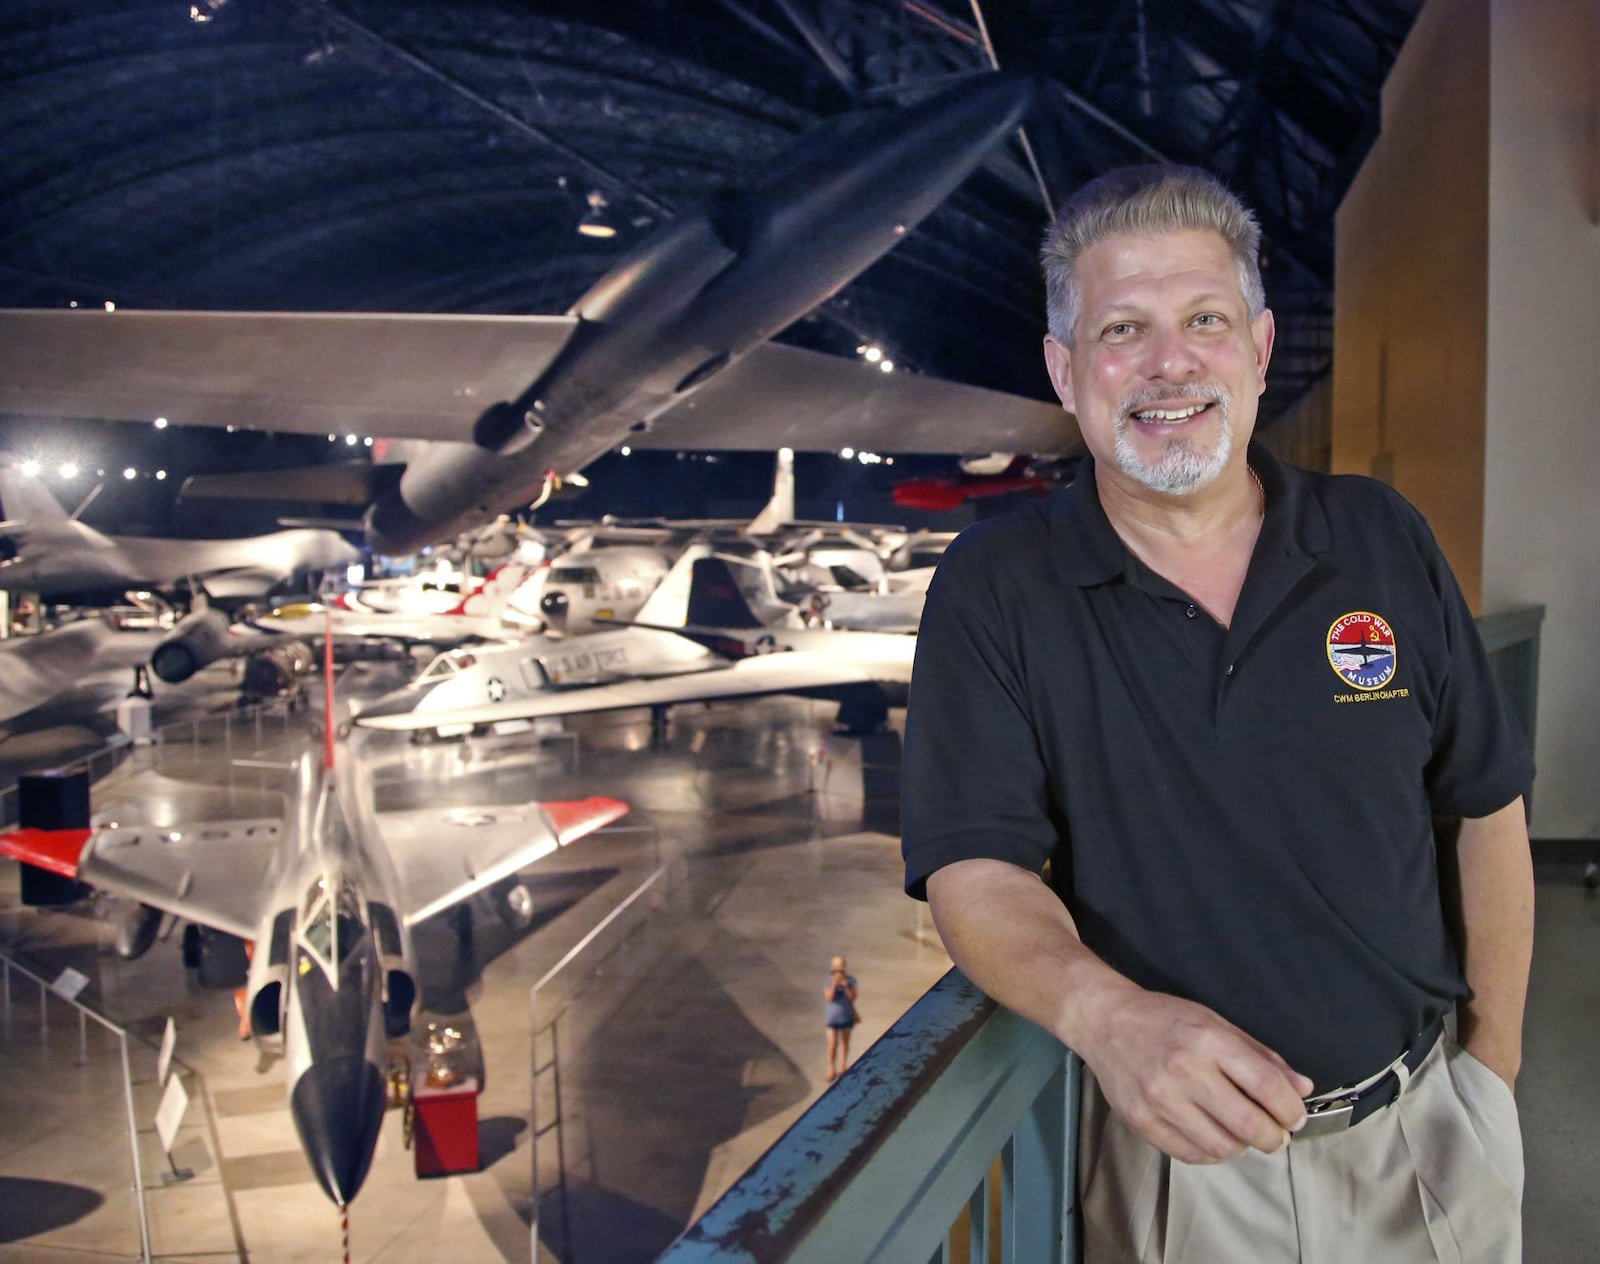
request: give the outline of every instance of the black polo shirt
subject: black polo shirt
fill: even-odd
[[[1389,487],[1366,478],[1321,476],[1283,465],[1255,444],[1249,455],[1267,494],[1268,510],[1229,629],[1129,553],[1103,513],[1089,461],[1073,485],[1047,499],[965,531],[946,553],[930,590],[920,632],[907,721],[902,808],[907,891],[921,899],[929,873],[960,858],[995,857],[1038,872],[1046,862],[1087,946],[1138,984],[1206,1004],[1277,1051],[1323,1090],[1378,1070],[1468,990],[1443,920],[1431,827],[1432,815],[1485,816],[1528,789],[1533,771],[1523,738],[1504,712],[1469,610],[1422,516]]]

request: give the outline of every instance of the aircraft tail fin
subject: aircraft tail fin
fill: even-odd
[[[724,559],[712,556],[697,558],[692,565],[692,576],[688,598],[686,623],[698,627],[738,629],[760,628],[766,626],[752,608]]]
[[[710,556],[710,546],[705,544],[693,544],[686,549],[633,618],[637,622],[675,628],[687,623],[694,562]]]
[[[795,495],[794,452],[792,448],[785,447],[778,450],[773,495],[766,505],[748,525],[747,531],[753,534],[769,534],[795,521]]]

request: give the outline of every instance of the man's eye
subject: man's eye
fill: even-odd
[[[1213,313],[1203,313],[1194,318],[1194,323],[1203,326],[1215,326],[1223,323],[1223,319],[1219,314]]]
[[[1134,332],[1135,326],[1128,322],[1118,322],[1106,327],[1105,336],[1116,338],[1129,336]]]

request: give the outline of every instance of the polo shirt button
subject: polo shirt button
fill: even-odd
[[[1186,613],[1186,617],[1190,619],[1197,617],[1197,607],[1192,603],[1187,606]]]
[[[1226,676],[1230,677],[1234,674],[1235,668],[1234,664],[1229,664],[1226,670]]]

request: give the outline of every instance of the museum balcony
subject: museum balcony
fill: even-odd
[[[913,1264],[986,1264],[990,1261],[1076,1262],[1074,1204],[1062,1196],[1073,1184],[1073,1162],[1080,1064],[1052,1036],[986,998],[959,970],[952,969],[901,1017],[730,1189],[658,1259],[657,1264],[829,1264],[856,1259]]]

